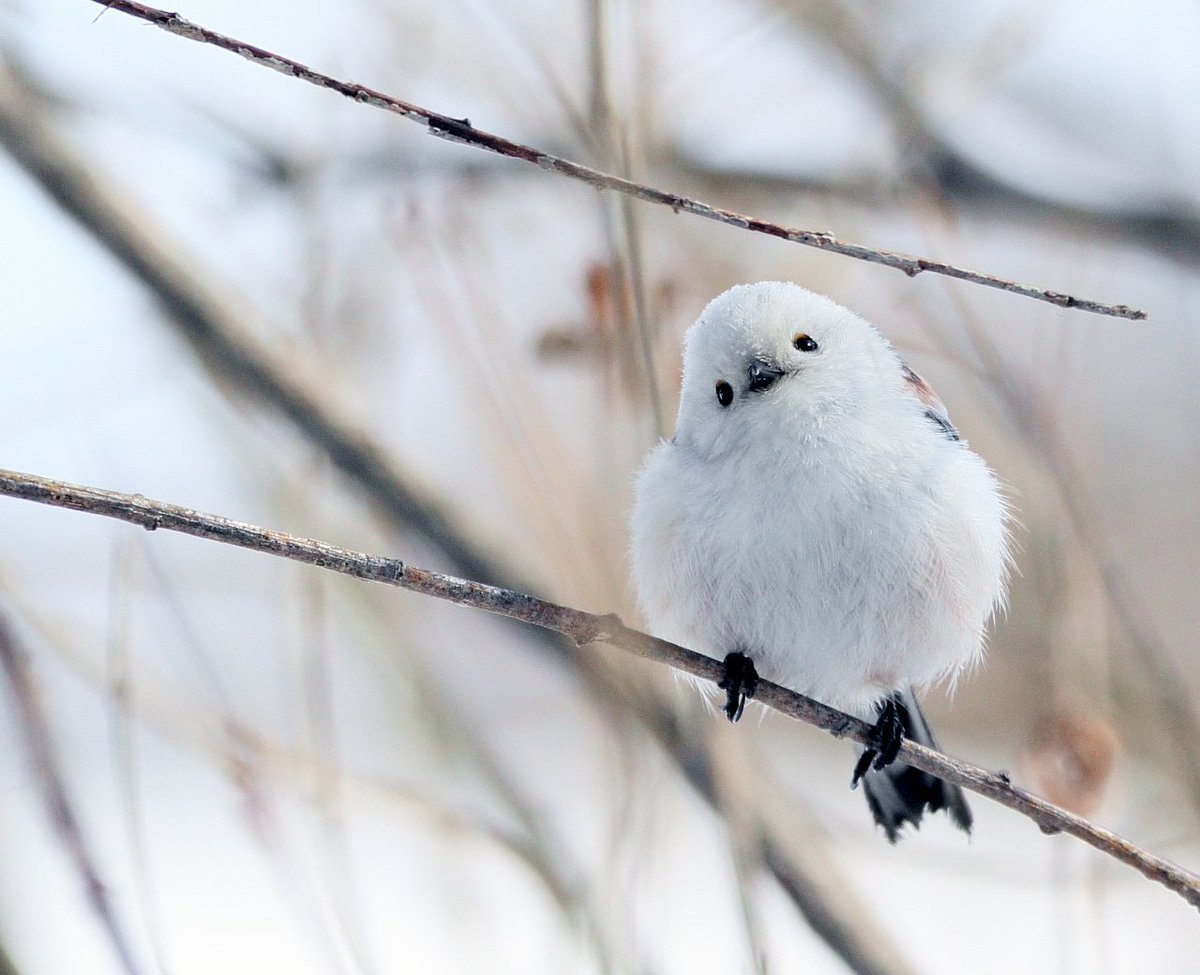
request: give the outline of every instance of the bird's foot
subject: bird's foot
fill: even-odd
[[[726,691],[727,698],[723,710],[730,722],[737,722],[743,714],[746,699],[755,695],[759,679],[755,666],[750,657],[740,651],[735,651],[728,654],[724,660],[724,676],[717,686]]]
[[[894,762],[904,739],[904,716],[902,712],[903,704],[894,697],[889,697],[879,705],[877,720],[868,734],[866,747],[854,770],[851,787],[855,788],[860,780],[873,766],[875,770],[881,770]]]

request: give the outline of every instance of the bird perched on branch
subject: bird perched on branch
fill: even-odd
[[[872,325],[829,299],[790,283],[768,282],[736,287],[713,299],[687,334],[680,407],[674,436],[654,449],[638,480],[632,524],[632,572],[642,608],[656,634],[725,661],[725,714],[736,722],[760,675],[876,723],[851,783],[861,780],[873,815],[893,842],[906,822],[918,826],[924,811],[946,810],[956,825],[969,832],[972,816],[959,788],[894,760],[903,736],[936,747],[912,689],[958,673],[981,655],[986,625],[1003,602],[1008,561],[1007,510],[993,473],[959,436],[937,396]]]

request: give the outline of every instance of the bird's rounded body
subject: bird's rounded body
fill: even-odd
[[[712,301],[688,335],[680,413],[674,438],[655,447],[638,480],[632,526],[632,564],[639,599],[653,633],[720,659],[733,650],[750,655],[761,676],[865,717],[883,697],[910,684],[919,686],[959,671],[980,655],[986,623],[1003,599],[1007,552],[1005,507],[994,475],[955,433],[935,396],[873,327],[834,302],[789,284],[771,282],[735,288]]]

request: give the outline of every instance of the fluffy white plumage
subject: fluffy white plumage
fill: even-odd
[[[714,299],[687,333],[682,393],[675,436],[655,448],[638,480],[632,526],[632,566],[637,593],[652,632],[720,659],[738,649],[752,658],[761,676],[867,718],[882,698],[910,684],[920,686],[960,671],[981,655],[985,627],[1004,599],[1007,561],[1006,507],[990,469],[956,435],[938,400],[873,326],[829,299],[790,283],[766,282],[736,287]],[[718,395],[718,383],[728,383],[733,398],[724,406]]]

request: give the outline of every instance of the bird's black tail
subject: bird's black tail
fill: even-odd
[[[883,827],[890,842],[895,843],[905,822],[918,828],[925,810],[936,812],[944,809],[956,825],[969,834],[972,824],[972,816],[961,788],[910,766],[896,762],[880,770],[867,772],[862,780],[868,804],[877,823]],[[893,693],[891,698],[901,719],[905,737],[934,749],[938,747],[913,692],[907,689]]]

